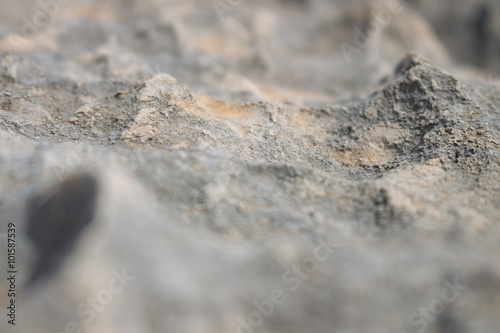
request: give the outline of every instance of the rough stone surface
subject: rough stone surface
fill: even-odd
[[[389,10],[387,1],[244,1],[220,18],[211,1],[85,1],[61,5],[49,24],[29,39],[22,37],[23,14],[30,19],[41,5],[25,0],[0,13],[0,284],[1,332],[296,332],[384,332],[497,333],[500,326],[500,84],[481,70],[496,70],[494,59],[476,69],[472,49],[467,57],[457,58],[437,10],[424,0],[405,6],[358,52],[346,60],[340,44],[355,45],[356,27],[364,28],[376,13]],[[7,323],[7,224],[16,224],[17,326]],[[488,48],[485,57],[495,59],[496,53]],[[481,11],[478,0],[466,4]],[[469,61],[469,66],[457,65],[457,61]]]

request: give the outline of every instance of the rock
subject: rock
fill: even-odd
[[[433,26],[438,36],[445,46],[449,49],[456,60],[482,68],[487,72],[495,72],[497,77],[500,69],[499,65],[500,29],[497,18],[500,12],[500,6],[498,2],[493,0],[451,1],[441,1],[439,4],[433,1],[425,0],[411,2],[419,11],[423,12]]]
[[[221,15],[211,1],[127,2],[89,0],[60,6],[52,24],[39,28],[35,35],[12,49],[10,29],[17,29],[15,20],[0,10],[0,246],[5,250],[15,229],[15,274],[4,268],[14,259],[0,251],[0,266],[7,278],[0,279],[0,306],[9,315],[11,299],[15,299],[16,327],[5,316],[0,322],[0,332],[363,332],[497,332],[500,325],[500,262],[500,184],[500,86],[492,79],[482,81],[479,69],[468,70],[454,62],[438,38],[443,33],[426,1],[398,7],[382,1],[288,1],[218,2],[226,11]],[[376,22],[381,26],[361,48],[355,40]],[[11,13],[23,12],[28,1],[13,2]],[[341,46],[348,44],[357,49],[347,60]],[[14,281],[16,296],[8,295]]]

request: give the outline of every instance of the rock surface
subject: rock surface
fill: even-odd
[[[10,302],[7,263],[8,224],[16,225],[16,327],[2,314],[0,332],[345,332],[461,332],[497,333],[500,326],[500,113],[500,84],[482,70],[496,71],[496,2],[461,1],[457,8],[487,9],[483,55],[489,61],[479,61],[473,48],[467,56],[457,57],[455,48],[470,49],[471,36],[460,47],[442,18],[449,2],[416,1],[396,7],[385,1],[241,1],[105,1],[57,2],[50,22],[28,36],[22,22],[31,22],[44,5],[21,0],[0,15],[0,268],[0,304],[5,313]],[[382,28],[365,36],[376,19]],[[357,51],[346,53],[346,44]],[[450,17],[468,21],[456,14]]]

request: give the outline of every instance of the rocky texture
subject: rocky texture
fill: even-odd
[[[318,1],[243,2],[220,20],[212,2],[197,1],[132,3],[109,10],[115,3],[86,1],[61,7],[53,23],[28,41],[6,33],[1,38],[0,77],[0,210],[2,246],[6,245],[6,225],[13,222],[17,225],[18,297],[18,326],[0,320],[1,332],[61,331],[106,332],[403,332],[498,332],[500,301],[500,240],[499,84],[454,64],[423,16],[409,7],[391,17],[391,23],[348,60],[340,49],[341,42],[354,44],[356,26],[365,27],[373,11],[387,10],[386,2],[332,2]],[[272,315],[254,315],[262,303],[277,298]],[[8,304],[6,279],[0,280],[0,304]],[[3,21],[0,32],[16,28],[10,16]],[[88,299],[108,300],[110,294],[113,300],[98,303],[93,311]],[[420,311],[428,306],[437,314],[425,317]],[[243,329],[242,318],[256,327]],[[26,2],[19,2],[11,11],[21,10]],[[7,256],[0,256],[1,268],[6,267]]]

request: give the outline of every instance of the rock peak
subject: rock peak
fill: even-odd
[[[395,74],[397,75],[401,75],[405,73],[410,70],[410,69],[420,65],[429,65],[429,62],[425,57],[418,53],[412,52],[399,62],[395,69]]]

